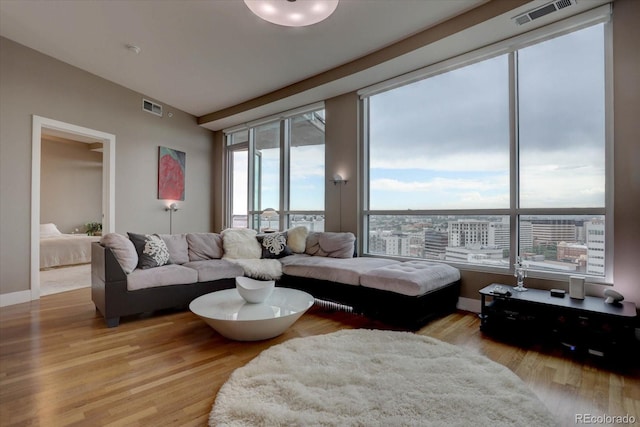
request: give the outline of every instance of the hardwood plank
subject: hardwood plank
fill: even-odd
[[[88,288],[43,297],[38,301],[0,308],[0,422],[2,426],[42,425],[163,426],[206,426],[216,393],[235,369],[244,365],[266,348],[293,338],[329,333],[342,329],[359,328],[398,329],[357,315],[314,307],[281,336],[265,341],[246,343],[230,341],[222,337],[191,313],[170,311],[124,319],[118,328],[108,329],[91,302]],[[497,340],[480,332],[477,314],[457,312],[431,322],[416,333],[434,337],[486,356],[510,369],[524,381],[557,418],[561,425],[574,425],[576,413],[631,415],[640,420],[640,369],[636,366],[624,368],[603,364],[591,359],[575,358],[559,349],[542,346],[521,347]]]

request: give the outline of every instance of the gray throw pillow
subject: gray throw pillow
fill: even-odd
[[[354,233],[349,232],[310,232],[307,238],[305,253],[311,255],[338,258],[352,258],[354,253],[355,239]]]
[[[129,232],[128,235],[135,247],[138,254],[138,268],[145,269],[162,266],[168,264],[170,259],[170,255],[167,247],[164,241],[156,234],[139,234]]]
[[[183,264],[189,262],[188,244],[187,239],[185,234],[163,234],[159,235],[165,243],[168,249],[170,256],[170,263],[175,264]]]
[[[186,237],[188,244],[188,256],[190,261],[194,261],[214,259],[218,259],[222,258],[224,254],[223,249],[222,238],[220,234],[212,233],[188,233]]]
[[[138,257],[136,249],[132,241],[125,236],[117,233],[109,233],[102,236],[100,243],[101,245],[110,249],[125,273],[129,274],[137,267],[138,261]]]
[[[262,248],[262,258],[268,258],[275,259],[284,257],[292,254],[291,250],[287,245],[287,232],[282,232],[280,233],[270,233],[258,235],[257,239]]]

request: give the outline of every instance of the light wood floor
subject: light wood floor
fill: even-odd
[[[205,426],[217,392],[233,370],[244,365],[264,349],[292,338],[327,333],[346,328],[388,328],[359,316],[314,307],[283,335],[268,341],[249,343],[232,342],[222,338],[190,312],[170,312],[142,318],[124,319],[119,327],[108,330],[91,302],[89,288],[43,297],[40,301],[0,308],[0,426],[65,426]],[[640,377],[638,367],[620,369],[589,360],[577,360],[551,348],[525,349],[493,340],[480,333],[477,315],[460,312],[432,322],[418,332],[482,354],[512,370],[535,392],[562,425],[575,425],[575,414],[610,415],[631,415],[640,421]],[[487,396],[487,410],[490,410],[491,396]]]

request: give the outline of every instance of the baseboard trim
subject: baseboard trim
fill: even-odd
[[[459,297],[458,302],[456,307],[460,310],[467,311],[475,313],[481,313],[481,304],[480,300],[476,299],[467,298]]]
[[[32,294],[31,290],[25,290],[27,291],[22,291],[9,293],[5,294],[0,294],[0,307],[3,307],[28,302],[32,300]]]

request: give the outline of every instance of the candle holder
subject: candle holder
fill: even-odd
[[[527,277],[527,272],[525,266],[523,265],[521,257],[517,257],[514,266],[515,268],[514,275],[517,279],[517,286],[514,287],[514,291],[523,292],[529,290],[524,287],[524,278]]]

